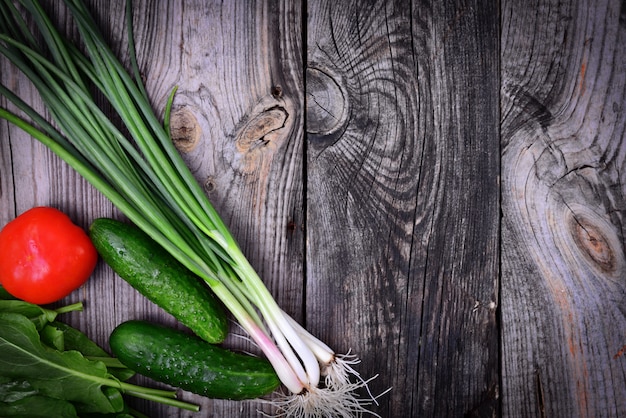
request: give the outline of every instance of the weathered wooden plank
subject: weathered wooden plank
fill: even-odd
[[[309,1],[308,5],[307,126],[307,286],[309,327],[340,350],[352,349],[364,359],[359,369],[366,378],[380,372],[381,376],[370,384],[374,394],[393,386],[392,393],[381,398],[375,411],[386,417],[496,415],[498,410],[498,335],[496,316],[498,292],[499,188],[498,84],[498,10],[496,2],[355,2]]]
[[[267,1],[251,4],[246,1],[204,1],[200,2],[133,0],[138,61],[155,109],[162,113],[168,94],[178,85],[172,118],[173,134],[186,160],[282,307],[296,318],[302,318],[303,238],[302,164],[303,126],[301,5],[290,1]],[[57,206],[86,228],[96,216],[119,216],[107,201],[49,152],[16,129],[0,121],[1,155],[0,173],[2,224],[35,204]],[[175,326],[175,321],[139,295],[104,266],[99,266],[93,278],[67,301],[85,300],[86,311],[64,317],[68,322],[83,330],[106,348],[109,333],[117,324],[129,318],[149,319]],[[94,0],[87,2],[113,49],[127,63],[127,43],[125,27],[125,1]],[[259,416],[258,409],[270,413],[272,409],[257,402],[214,401],[183,393],[183,399],[201,404],[202,416],[231,417]],[[138,409],[155,417],[190,416],[187,412],[139,401],[133,403]],[[25,81],[0,60],[2,81],[23,91],[26,96],[34,95]],[[46,6],[59,24],[72,30],[61,2],[48,2]],[[251,348],[235,338],[226,342],[231,346]],[[138,379],[139,383],[156,384],[146,379]]]
[[[374,394],[394,385],[377,410],[384,416],[453,416],[497,413],[498,355],[496,326],[498,211],[497,71],[498,4],[378,3],[344,4],[309,2],[307,106],[307,314],[301,304],[303,256],[301,181],[302,127],[300,5],[291,3],[218,3],[135,1],[139,59],[157,110],[175,83],[181,87],[175,104],[176,136],[185,157],[283,306],[339,350],[353,349],[363,356],[362,375],[383,374],[371,384]],[[503,199],[504,205],[502,307],[504,416],[617,416],[625,411],[624,321],[624,168],[625,10],[618,2],[604,4],[503,2],[502,65]],[[36,203],[61,207],[85,227],[96,216],[116,214],[108,203],[42,147],[0,121],[0,217],[3,223]],[[174,323],[102,267],[74,299],[88,300],[86,311],[69,319],[103,344],[114,325],[133,316]],[[123,1],[90,3],[117,51],[124,55]],[[200,401],[207,416],[254,416],[257,405],[192,399]],[[3,82],[32,95],[25,83],[0,61]],[[137,406],[158,416],[183,416],[178,412],[141,403]],[[62,23],[63,9],[54,1],[47,4]]]
[[[621,354],[626,343],[626,296],[624,246],[626,120],[624,110],[626,102],[626,8],[623,1],[600,1],[533,2],[508,0],[503,2],[502,66],[503,216],[502,263],[503,411],[505,416],[598,417],[616,417],[626,415],[626,360]]]

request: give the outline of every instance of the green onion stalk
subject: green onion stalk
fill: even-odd
[[[367,413],[376,415],[367,408],[377,400],[368,390],[365,398],[356,393],[366,389],[369,381],[360,377],[353,367],[359,361],[353,354],[339,355],[282,311],[244,254],[180,156],[170,137],[169,118],[175,94],[173,90],[166,103],[163,124],[156,116],[141,80],[134,52],[131,5],[127,0],[127,25],[132,71],[127,71],[108,46],[84,4],[79,0],[64,0],[81,35],[82,50],[59,33],[37,0],[17,0],[18,6],[11,0],[0,0],[0,52],[29,79],[37,90],[51,117],[52,123],[1,83],[0,93],[13,103],[14,110],[0,108],[0,116],[20,128],[48,147],[102,193],[126,216],[188,268],[204,280],[260,348],[273,366],[287,392],[275,396],[272,400],[281,415],[304,417],[353,417]],[[124,135],[96,104],[93,94],[94,88],[101,92],[124,125],[128,133]],[[39,34],[35,36],[27,22],[34,22]]]

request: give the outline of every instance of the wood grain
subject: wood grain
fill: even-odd
[[[624,223],[625,195],[624,178],[626,121],[623,110],[626,103],[626,32],[624,3],[618,1],[536,2],[505,1],[503,5],[502,65],[503,217],[502,259],[503,407],[506,416],[535,416],[616,417],[626,412],[626,363],[617,355],[626,337],[626,296],[624,246]]]
[[[370,385],[373,395],[392,388],[372,409],[382,417],[616,417],[626,415],[626,275],[624,218],[626,209],[626,5],[618,0],[390,1],[234,1],[133,0],[138,62],[155,110],[161,115],[168,94],[177,86],[172,119],[174,140],[190,167],[282,307],[339,352],[353,351],[364,360],[357,368],[365,379],[380,374]],[[96,216],[120,216],[110,203],[45,148],[0,119],[0,225],[34,205],[57,206],[86,228]],[[100,264],[91,280],[65,302],[85,301],[85,311],[63,317],[106,347],[109,334],[118,323],[135,317],[180,326]],[[153,417],[256,417],[274,410],[257,402],[217,401],[182,392],[182,398],[202,405],[198,415],[139,401],[132,405]],[[124,0],[87,1],[113,50],[128,64]],[[22,76],[0,58],[1,81],[40,109],[37,96]],[[44,6],[71,38],[77,35],[61,2],[47,0]],[[253,350],[252,346],[233,337],[226,344]]]
[[[494,4],[475,2],[419,2],[407,7],[406,2],[353,2],[349,5],[329,1],[309,1],[307,81],[307,294],[309,298],[307,324],[325,340],[333,342],[339,350],[353,350],[363,356],[363,377],[381,374],[371,385],[374,394],[393,386],[391,394],[382,397],[375,411],[383,417],[497,415],[498,355],[496,314],[498,280],[499,192],[497,180],[499,167],[498,106],[498,11]]]
[[[252,6],[246,1],[228,2],[210,1],[196,2],[135,0],[133,4],[137,54],[141,72],[157,113],[162,114],[167,97],[176,85],[178,90],[173,109],[174,133],[184,157],[257,270],[284,309],[298,319],[302,319],[303,255],[302,148],[303,144],[301,10],[299,4],[288,1],[265,1]],[[0,120],[1,160],[2,224],[33,205],[52,205],[66,211],[85,228],[97,216],[120,216],[100,195],[42,146]],[[173,318],[161,311],[101,264],[87,285],[69,299],[85,301],[86,311],[64,317],[68,322],[83,330],[106,348],[110,333],[117,324],[130,318],[147,319],[178,326]],[[128,64],[127,40],[125,34],[125,0],[87,2],[105,35],[122,61]],[[228,417],[257,416],[259,411],[272,412],[271,408],[258,402],[214,401],[184,393],[183,399],[201,404],[203,416]],[[133,401],[136,408],[155,417],[183,417],[191,414],[149,402]],[[37,97],[18,75],[1,60],[3,82],[13,85],[28,97]],[[73,31],[60,2],[45,4],[57,24]],[[236,348],[255,349],[233,337],[227,344]],[[193,146],[182,146],[183,133],[195,138]],[[153,385],[149,380],[139,378],[138,382]]]

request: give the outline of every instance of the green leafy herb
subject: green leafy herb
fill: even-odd
[[[43,396],[35,395],[33,396],[9,403],[0,402],[0,416],[4,417],[27,418],[48,418],[52,417],[65,418],[78,418],[76,409],[70,402]]]
[[[65,351],[65,340],[63,332],[57,328],[53,326],[49,325],[45,325],[41,331],[39,332],[42,343],[59,351]]]
[[[107,368],[101,363],[88,361],[76,351],[64,352],[49,349],[42,345],[37,331],[33,323],[23,316],[15,313],[0,313],[0,321],[3,325],[0,329],[0,351],[3,355],[0,359],[0,369],[4,376],[15,379],[23,379],[28,378],[29,383],[41,393],[60,399],[95,405],[102,412],[115,412],[118,408],[111,403],[101,390],[101,386],[106,384],[111,385],[110,379],[107,375]],[[117,386],[116,381],[111,382]]]
[[[73,350],[78,351],[83,354],[86,358],[103,362],[108,368],[110,373],[120,380],[125,381],[135,374],[132,370],[125,367],[116,359],[112,357],[104,350],[83,333],[67,324],[57,321],[53,321],[50,325],[63,335],[63,340],[64,350]]]
[[[17,313],[25,316],[33,322],[38,330],[42,330],[45,325],[55,320],[59,314],[75,311],[82,310],[83,306],[82,303],[78,303],[66,306],[55,310],[42,307],[41,306],[16,299],[17,300],[0,300],[0,312],[8,312]]]
[[[121,394],[129,393],[134,396],[153,400],[174,406],[191,410],[198,410],[197,406],[175,400],[175,392],[145,388],[120,381],[111,374],[103,362],[89,360],[78,351],[58,351],[43,344],[34,323],[22,314],[7,312],[0,312],[0,375],[11,382],[27,382],[30,388],[36,391],[38,396],[64,400],[70,402],[79,410],[102,413],[120,413],[125,407]]]
[[[13,402],[32,396],[37,395],[38,391],[31,386],[28,382],[24,381],[14,381],[6,377],[0,376],[0,402]]]

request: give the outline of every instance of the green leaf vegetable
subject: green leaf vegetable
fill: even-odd
[[[4,399],[4,394],[8,395],[8,398],[18,397],[18,399],[7,402],[0,402],[0,416],[6,417],[41,418],[48,418],[52,416],[60,418],[71,418],[78,417],[75,406],[71,402],[39,395],[37,391],[31,387],[27,387],[27,391],[23,392],[24,387],[18,387],[12,382],[10,386],[5,389],[0,387],[0,399]],[[19,399],[19,394],[28,393],[29,395]]]
[[[75,417],[80,412],[83,417],[85,413],[118,414],[127,410],[122,393],[194,411],[198,410],[198,406],[175,400],[175,392],[147,388],[124,382],[134,374],[129,369],[119,368],[120,364],[78,330],[57,321],[46,323],[39,334],[35,322],[21,313],[5,311],[0,312],[0,404],[0,416],[6,417],[25,416],[38,416]],[[59,331],[65,351],[45,344],[43,335],[47,329]],[[108,368],[107,363],[115,368],[113,372]]]
[[[62,322],[56,320],[58,315],[74,311],[82,311],[83,307],[82,302],[72,304],[53,309],[46,308],[42,306],[16,299],[0,285],[0,313],[5,312],[20,314],[32,321],[39,332],[43,343],[60,351],[73,350],[78,351],[90,359],[96,359],[105,363],[109,368],[113,368],[112,372],[119,380],[126,380],[133,376],[134,372],[121,364],[82,332]]]
[[[169,116],[175,89],[166,103],[164,125],[157,119],[140,79],[132,46],[131,4],[127,1],[127,16],[132,66],[136,72],[132,78],[107,45],[84,4],[79,0],[64,0],[81,35],[82,49],[68,42],[57,30],[36,0],[19,0],[27,18],[13,4],[13,0],[0,0],[0,52],[27,76],[38,91],[55,126],[5,86],[0,85],[0,91],[21,113],[0,108],[0,116],[19,127],[47,146],[90,182],[133,222],[190,270],[204,280],[266,355],[283,384],[291,394],[277,401],[282,414],[288,416],[356,416],[368,411],[367,406],[376,399],[359,397],[355,390],[368,385],[351,366],[358,361],[355,357],[337,355],[325,344],[314,337],[281,310],[264,284],[239,248],[235,240],[174,147],[169,134]],[[127,138],[94,103],[92,86],[103,94],[128,133]],[[33,34],[25,20],[34,22],[40,35]]]
[[[94,361],[99,361],[105,364],[112,375],[116,378],[123,381],[127,380],[135,374],[132,370],[126,367],[117,360],[111,356],[82,332],[64,323],[58,321],[54,321],[50,323],[49,327],[61,334],[62,347],[48,345],[56,348],[60,351],[67,351],[72,350],[77,351],[84,355],[87,359]]]

